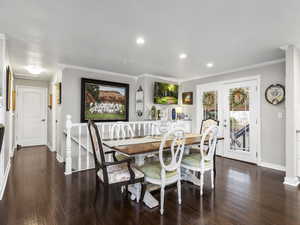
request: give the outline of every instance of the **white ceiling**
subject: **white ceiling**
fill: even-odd
[[[31,64],[40,64],[48,70],[41,76],[53,73],[57,68],[58,63],[75,65],[134,75],[146,73],[181,78],[198,77],[272,60],[283,58],[285,53],[278,49],[284,44],[300,44],[300,0],[294,0],[155,0],[57,0],[39,1],[33,0],[0,0],[0,33],[6,34],[11,62],[16,73],[25,74],[24,66]],[[147,43],[142,47],[138,47],[135,42],[136,37],[141,35],[145,37]],[[184,60],[179,60],[178,55],[183,52],[188,53],[188,58]],[[206,68],[205,64],[212,60],[216,66],[211,69]]]

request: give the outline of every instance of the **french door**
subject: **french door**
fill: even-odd
[[[258,80],[247,80],[249,81],[235,82],[214,83],[198,86],[197,91],[198,106],[197,109],[197,124],[201,124],[201,120],[211,118],[219,121],[219,136],[224,137],[224,141],[219,141],[217,149],[217,154],[226,157],[253,163],[257,163],[258,135],[258,119],[259,114],[258,109]],[[201,129],[198,126],[197,129]]]
[[[258,106],[257,85],[257,81],[246,81],[242,82],[224,85],[223,94],[224,92],[224,112],[223,118],[224,140],[224,156],[227,157],[244,161],[255,163],[257,162],[258,126]]]

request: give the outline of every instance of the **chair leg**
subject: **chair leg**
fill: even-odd
[[[211,170],[211,186],[213,190],[214,188],[214,170]]]
[[[165,188],[162,184],[161,188],[160,199],[160,212],[162,216],[164,212],[164,196],[165,192],[164,188]]]
[[[203,195],[203,191],[204,177],[204,172],[201,172],[200,177],[200,195],[202,196]]]
[[[146,187],[146,183],[142,183],[141,186],[141,194],[140,198],[143,202],[145,194],[147,186]]]
[[[178,202],[180,205],[182,201],[181,196],[181,181],[182,180],[178,179],[177,184],[178,199]]]
[[[142,190],[142,186],[141,183],[136,183],[138,184],[135,184],[137,190],[137,194],[136,199],[137,203],[139,203],[141,195]]]

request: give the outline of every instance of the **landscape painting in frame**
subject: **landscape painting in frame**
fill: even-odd
[[[88,120],[92,120],[98,122],[126,121],[128,121],[129,90],[129,86],[128,84],[96,80],[82,78],[81,81],[81,118],[81,122],[87,122]]]

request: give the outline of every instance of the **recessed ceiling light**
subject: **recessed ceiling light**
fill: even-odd
[[[207,68],[210,68],[214,67],[214,63],[212,62],[208,62],[206,65]]]
[[[185,53],[181,53],[179,56],[180,59],[186,59],[187,58],[187,54]]]
[[[145,39],[142,37],[138,37],[136,40],[137,45],[141,46],[145,44]]]
[[[35,75],[41,74],[44,70],[44,69],[38,66],[30,65],[25,67],[28,72]]]

